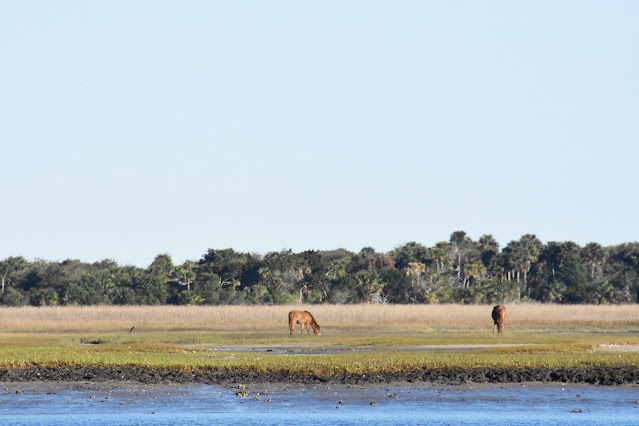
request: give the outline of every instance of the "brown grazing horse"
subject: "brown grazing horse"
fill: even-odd
[[[315,335],[321,335],[320,327],[315,320],[310,312],[297,310],[291,310],[288,315],[289,321],[290,334],[293,335],[294,333],[294,327],[297,323],[301,324],[301,332],[302,334],[305,326],[308,334],[306,335],[310,335],[309,326],[313,328]]]
[[[505,323],[506,317],[506,310],[505,306],[498,305],[493,308],[492,313],[492,317],[494,321],[493,334],[495,330],[495,325],[497,326],[498,334],[502,334]]]

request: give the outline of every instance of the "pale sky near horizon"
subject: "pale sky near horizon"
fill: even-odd
[[[612,245],[639,240],[639,1],[376,1],[268,2],[246,1],[23,1],[0,2],[0,250],[0,259],[17,255],[54,261],[70,258],[91,262],[108,258],[146,268],[158,253],[169,253],[175,263],[199,259],[210,248],[263,253],[291,248],[294,252],[343,248],[357,252],[367,245],[383,253],[412,240],[430,246],[461,229],[474,239],[491,233],[502,246],[530,232],[542,240]]]

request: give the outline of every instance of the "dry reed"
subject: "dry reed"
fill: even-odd
[[[153,330],[181,330],[287,328],[287,314],[292,309],[305,309],[311,311],[321,327],[383,327],[409,328],[484,329],[492,326],[491,314],[492,306],[482,305],[316,305],[312,306],[104,306],[82,307],[0,307],[0,332],[37,332],[48,331],[119,330],[131,328]],[[520,304],[508,306],[507,327],[528,328],[565,327],[628,327],[639,326],[639,305],[577,305]]]

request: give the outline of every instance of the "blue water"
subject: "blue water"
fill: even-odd
[[[639,388],[556,385],[490,385],[396,387],[315,387],[268,385],[238,390],[248,392],[246,397],[236,395],[237,390],[213,386],[138,386],[123,388],[96,383],[82,386],[81,390],[34,384],[5,384],[0,389],[0,424],[21,425],[138,425],[142,424],[163,425],[225,425],[229,424],[258,425],[306,424],[311,425],[359,425],[370,424],[399,425],[446,425],[450,424],[483,425],[489,424],[528,425],[639,424]]]

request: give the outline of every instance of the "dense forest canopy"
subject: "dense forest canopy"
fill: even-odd
[[[412,241],[387,253],[379,253],[369,246],[356,253],[341,249],[325,251],[308,250],[297,254],[287,249],[262,255],[237,252],[232,249],[209,249],[198,262],[188,261],[176,266],[168,254],[158,254],[148,268],[121,266],[111,260],[89,263],[70,259],[62,262],[30,261],[21,256],[0,260],[1,304],[6,306],[41,305],[154,305],[171,304],[188,305],[326,303],[335,304],[376,303],[506,303],[518,301],[607,304],[636,303],[639,295],[639,243],[635,242],[606,247],[594,242],[582,247],[572,241],[543,243],[534,234],[527,234],[501,248],[492,235],[484,235],[475,242],[463,231],[457,231],[431,248]]]

